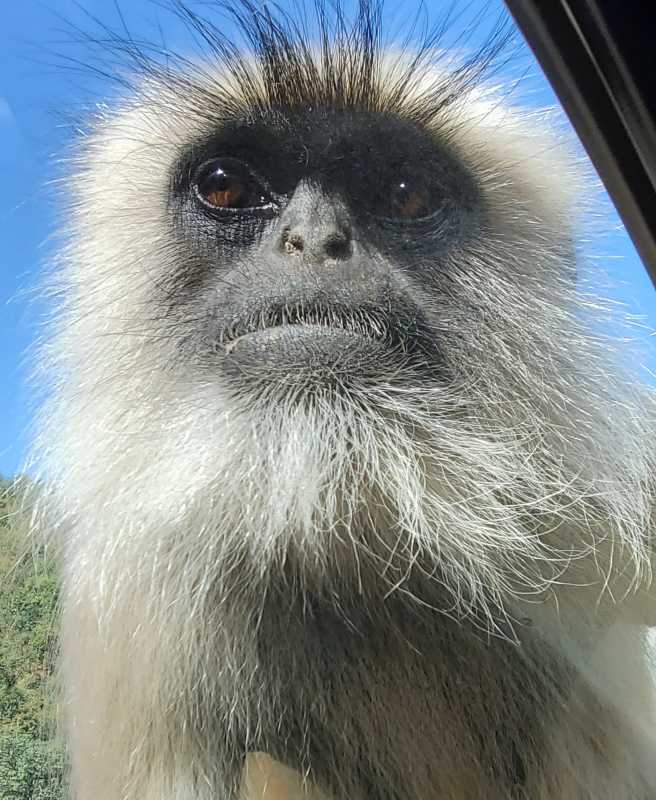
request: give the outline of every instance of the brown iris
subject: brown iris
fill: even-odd
[[[202,195],[210,205],[224,208],[236,205],[243,192],[242,186],[239,180],[236,176],[232,176],[220,170],[218,170],[207,178],[202,187],[199,187]]]
[[[251,174],[246,164],[234,158],[223,158],[213,160],[202,165],[198,172],[195,183],[197,194],[204,204],[216,209],[234,209],[257,208],[269,204],[269,198],[265,190],[260,187]]]
[[[411,182],[402,181],[393,187],[390,198],[390,208],[392,216],[407,219],[413,219],[426,216],[429,212],[428,203],[429,201],[428,192],[425,187],[413,185]]]

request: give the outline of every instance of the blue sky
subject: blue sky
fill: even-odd
[[[66,116],[111,92],[109,82],[84,70],[65,68],[61,54],[86,64],[90,60],[89,48],[72,42],[71,30],[63,20],[88,30],[93,27],[85,10],[115,28],[120,26],[113,0],[2,0],[0,10],[0,283],[0,474],[11,475],[19,471],[26,449],[30,417],[29,394],[25,386],[27,350],[34,337],[40,307],[31,302],[29,293],[54,247],[49,239],[55,227],[57,200],[47,183],[58,173],[55,162],[74,135]],[[605,235],[591,247],[595,256],[606,262],[616,285],[611,296],[625,304],[627,312],[642,315],[643,328],[635,333],[648,344],[645,366],[656,370],[656,339],[648,331],[656,327],[656,295],[619,220],[609,204],[605,214]],[[158,40],[164,33],[168,46],[186,46],[181,25],[154,0],[121,0],[121,8],[133,36]],[[538,106],[551,105],[557,102],[525,47],[504,70],[509,78],[523,76],[516,93],[522,103]],[[467,11],[463,24],[485,5],[489,21],[503,8],[501,0],[462,2]],[[435,16],[452,0],[427,0],[423,5]],[[416,0],[406,0],[397,16],[410,17],[419,5]]]

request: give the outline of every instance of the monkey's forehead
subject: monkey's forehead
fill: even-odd
[[[183,170],[190,163],[221,154],[250,159],[256,152],[265,167],[302,165],[309,173],[341,160],[357,169],[360,164],[372,170],[376,157],[403,164],[420,164],[438,173],[460,149],[464,128],[471,127],[470,110],[475,106],[478,119],[486,118],[486,125],[500,124],[493,119],[498,98],[490,87],[470,87],[469,91],[458,94],[454,77],[434,63],[429,67],[407,66],[406,58],[389,54],[365,70],[351,65],[348,76],[337,75],[333,64],[305,65],[304,69],[312,73],[312,80],[304,73],[290,77],[291,67],[273,73],[256,60],[243,60],[238,71],[234,64],[208,70],[197,70],[190,64],[187,71],[151,80],[132,97],[135,128],[143,131],[148,141],[165,143],[174,149],[171,162]],[[361,71],[363,84],[358,91],[353,83]],[[411,82],[408,69],[416,69]]]
[[[206,121],[203,131],[181,149],[180,164],[197,162],[205,156],[209,158],[218,153],[251,159],[255,153],[267,172],[299,168],[309,172],[340,166],[374,168],[376,159],[381,161],[380,167],[416,163],[439,171],[446,161],[448,145],[415,121],[390,112],[358,109],[311,107],[283,107],[259,111],[256,116],[246,107],[240,115]]]

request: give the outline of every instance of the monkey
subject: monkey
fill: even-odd
[[[232,800],[261,797],[357,800],[645,800],[654,797],[654,702],[646,635],[654,621],[651,576],[655,483],[653,394],[631,375],[602,325],[604,311],[585,286],[581,233],[593,181],[577,154],[544,114],[523,110],[494,85],[487,70],[503,50],[499,34],[473,55],[450,59],[431,35],[416,48],[386,43],[378,0],[361,0],[353,12],[321,0],[291,11],[242,0],[229,12],[238,32],[180,3],[175,7],[207,49],[202,59],[157,55],[127,37],[111,40],[128,62],[120,98],[96,109],[69,159],[63,239],[49,286],[55,309],[38,359],[46,392],[34,448],[44,484],[42,504],[57,547],[62,586],[60,664],[64,724],[71,757],[71,791],[76,800]]]

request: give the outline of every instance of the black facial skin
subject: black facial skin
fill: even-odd
[[[274,112],[258,120],[228,122],[213,136],[190,147],[177,164],[172,177],[171,205],[181,249],[183,297],[197,320],[200,302],[206,322],[204,359],[240,382],[281,380],[284,384],[379,380],[403,367],[434,381],[441,368],[439,332],[422,308],[421,295],[435,293],[434,281],[453,251],[481,229],[483,214],[482,197],[473,177],[450,151],[418,127],[395,116],[361,111],[315,111]]]

